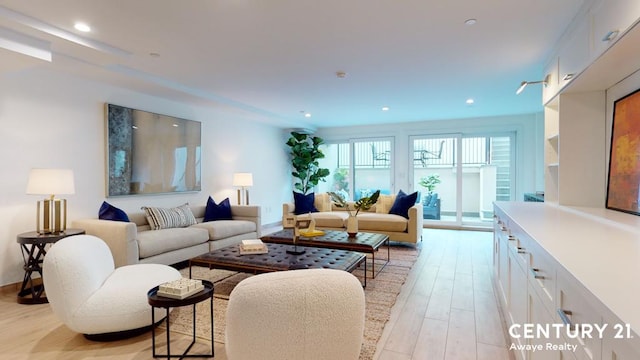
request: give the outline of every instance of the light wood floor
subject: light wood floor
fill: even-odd
[[[423,234],[422,249],[419,257],[393,308],[390,321],[386,325],[375,356],[379,360],[508,360],[514,358],[506,344],[504,329],[492,283],[492,232],[484,232],[424,229]]]
[[[375,357],[380,360],[410,359],[431,360],[447,359],[510,360],[491,282],[491,233],[462,231],[425,229],[421,254],[400,294],[392,312],[391,320],[387,323]],[[150,333],[126,340],[108,343],[92,342],[66,328],[52,313],[48,305],[18,305],[15,300],[15,292],[4,289],[0,295],[0,359],[151,359],[151,337]],[[172,352],[188,344],[188,337],[172,333]],[[225,360],[224,346],[216,343],[216,359]],[[208,344],[196,344],[193,351],[206,351]],[[159,329],[159,344],[164,345],[164,332]]]

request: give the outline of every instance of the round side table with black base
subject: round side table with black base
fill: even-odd
[[[169,358],[202,357],[214,357],[214,331],[213,308],[213,283],[206,280],[202,280],[205,289],[197,293],[184,299],[175,299],[156,295],[159,287],[157,286],[148,291],[148,302],[152,307],[152,317],[151,321],[152,329],[152,353],[154,358],[163,357]],[[170,349],[170,332],[169,309],[173,307],[187,306],[188,305],[193,305],[193,336],[191,342],[182,355],[172,355]],[[196,304],[210,298],[211,350],[211,354],[187,354],[196,341]],[[155,308],[166,308],[166,331],[167,353],[162,355],[156,353],[155,328]]]
[[[17,296],[17,302],[21,304],[42,304],[48,302],[45,293],[44,284],[40,281],[43,276],[42,266],[46,252],[47,245],[52,244],[63,238],[75,235],[84,234],[86,231],[79,229],[66,229],[64,232],[55,233],[41,234],[35,231],[19,234],[16,241],[20,244],[24,262],[24,267],[25,272],[20,291]],[[40,280],[37,284],[33,278],[34,273],[40,274]]]

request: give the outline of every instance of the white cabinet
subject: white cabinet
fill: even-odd
[[[509,265],[508,260],[508,236],[509,236],[506,225],[497,217],[495,217],[494,224],[494,271],[497,284],[497,295],[499,299],[504,306],[508,306],[509,303],[508,298],[508,289],[509,273],[508,269]]]
[[[522,251],[516,239],[510,240],[508,259],[509,279],[509,292],[508,317],[511,324],[524,324],[528,322],[528,305],[527,282],[527,276],[525,270],[526,264],[520,253]],[[516,358],[522,360],[527,359],[527,351],[521,347],[527,343],[527,339],[521,337],[513,339],[514,343],[520,345],[522,350],[516,353]]]
[[[530,285],[528,293],[530,322],[536,324],[546,325],[550,326],[555,323],[554,317],[551,314],[543,304],[543,302],[534,288],[534,286]],[[529,353],[529,360],[561,360],[561,353],[558,351],[547,351],[548,344],[559,345],[560,340],[552,337],[550,338],[538,337],[537,336],[528,340],[530,345],[539,349],[542,348],[542,351],[533,351]]]
[[[601,311],[591,303],[596,301],[588,293],[577,280],[561,268],[559,268],[557,277],[556,312],[558,322],[568,326],[572,332],[582,330],[582,326],[602,326]],[[602,338],[592,333],[588,336],[582,336],[574,338],[565,335],[565,340],[573,345],[577,346],[574,354],[578,360],[601,360],[601,354]]]
[[[590,61],[589,27],[589,23],[586,18],[582,18],[576,25],[576,26],[566,39],[564,46],[559,49],[558,58],[558,84],[557,89],[560,90],[570,82],[575,77],[586,68]]]
[[[590,68],[592,64],[601,61],[600,57],[605,53],[637,23],[640,16],[640,0],[586,0],[574,19],[569,25],[557,44],[552,44],[555,50],[546,63],[543,74],[547,82],[542,94],[543,104],[547,105],[561,92],[565,91],[575,79],[581,77],[580,82],[589,84],[592,80],[585,80],[583,74]],[[589,92],[593,87],[587,86]],[[615,83],[608,83],[609,86]]]
[[[605,318],[604,324],[610,324],[605,331],[602,346],[602,360],[635,360],[639,359],[638,341],[629,330],[626,324],[616,323],[614,318]]]
[[[556,266],[552,258],[532,239],[528,247],[529,255],[529,281],[532,285],[530,286],[537,294],[541,304],[546,309],[548,313],[553,314],[555,310],[556,296]]]
[[[563,360],[576,360],[576,358],[573,352],[569,350],[561,350],[560,353],[560,359]]]
[[[496,202],[494,206],[494,279],[500,303],[510,338],[507,343],[518,360],[621,360],[640,359],[640,338],[634,330],[640,321],[633,310],[637,306],[634,295],[640,293],[640,285],[630,284],[629,280],[618,283],[629,268],[615,268],[621,257],[629,256],[625,263],[640,263],[637,247],[640,243],[640,231],[626,235],[628,225],[610,224],[608,218],[619,214],[607,214],[599,218],[592,214],[578,215],[575,209],[542,203],[512,202]],[[624,242],[623,236],[629,236],[630,249],[618,249],[616,255],[611,255],[611,241]],[[616,315],[620,309],[624,309],[628,324]],[[606,253],[609,267],[599,263]],[[601,296],[596,296],[591,288],[599,288]],[[547,335],[536,332],[540,329],[551,331]],[[602,237],[602,241],[592,241],[591,236]],[[533,326],[527,336],[525,326]],[[604,328],[602,335],[597,331]],[[579,276],[573,273],[577,268]]]
[[[591,60],[594,60],[616,42],[624,32],[640,18],[640,1],[636,0],[600,0],[591,8],[592,28],[592,53]]]
[[[559,158],[558,179],[558,203],[562,205],[601,207],[605,203],[606,191],[605,181],[606,167],[605,137],[606,95],[604,91],[595,91],[591,92],[559,94],[558,121],[560,141],[558,154]]]
[[[557,203],[558,201],[558,172],[560,163],[559,162],[559,114],[557,106],[557,99],[552,103],[548,104],[545,108],[545,136],[546,140],[544,146],[545,168],[545,201]]]
[[[558,56],[553,56],[548,62],[544,69],[543,73],[546,84],[542,88],[542,96],[543,104],[547,104],[555,97],[559,90],[558,71]]]
[[[605,129],[605,101],[606,95],[604,91],[595,91],[580,93],[560,93],[555,100],[545,107],[545,133],[546,137],[545,150],[545,200],[563,205],[601,207],[605,200],[605,175],[595,176],[593,174],[606,174]]]

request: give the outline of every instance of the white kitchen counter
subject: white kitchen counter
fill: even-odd
[[[546,203],[524,202],[495,202],[496,207],[508,214],[509,218],[532,238],[621,321],[630,324],[631,328],[636,334],[640,334],[640,217],[608,209],[568,207]]]

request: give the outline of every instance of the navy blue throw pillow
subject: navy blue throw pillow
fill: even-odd
[[[306,214],[310,212],[319,212],[314,205],[315,196],[314,193],[307,194],[307,195],[295,192],[293,192],[294,198],[295,209],[294,210],[294,214],[298,215],[302,214]]]
[[[397,195],[393,204],[389,212],[390,214],[394,214],[402,216],[408,219],[409,218],[408,211],[416,202],[417,198],[417,192],[412,193],[408,195],[401,190],[400,190]]]
[[[210,195],[207,202],[203,222],[206,222],[220,220],[232,220],[231,206],[230,203],[229,198],[226,198],[217,205]]]
[[[120,221],[124,222],[128,222],[130,221],[127,214],[122,210],[110,204],[105,201],[103,201],[98,214],[99,219],[104,220]]]

